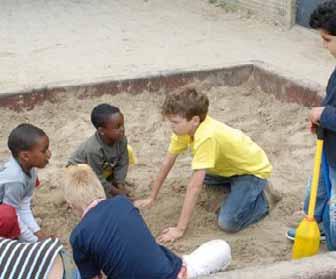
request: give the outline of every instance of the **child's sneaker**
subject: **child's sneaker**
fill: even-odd
[[[296,230],[295,228],[291,228],[287,231],[286,236],[287,238],[293,241],[295,240]],[[326,241],[326,237],[324,232],[323,229],[320,228],[320,240],[321,242],[325,242]]]
[[[213,240],[203,244],[189,255],[183,256],[183,261],[186,266],[187,270],[187,278],[195,278],[204,275],[208,275],[215,272],[221,271],[227,268],[231,261],[231,249],[228,243],[223,240]]]

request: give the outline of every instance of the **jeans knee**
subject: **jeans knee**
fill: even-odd
[[[218,220],[218,224],[219,228],[223,230],[224,232],[231,233],[235,233],[241,230],[240,225],[232,219],[230,218],[223,218],[219,217]]]

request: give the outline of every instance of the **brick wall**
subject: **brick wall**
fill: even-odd
[[[266,19],[271,20],[289,29],[295,23],[296,5],[296,0],[224,0],[224,3],[235,5],[239,5],[241,7],[246,8],[250,10],[254,13],[266,18]]]

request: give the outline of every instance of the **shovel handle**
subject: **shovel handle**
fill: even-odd
[[[316,133],[317,133],[316,149],[314,161],[314,169],[312,182],[310,196],[308,212],[308,217],[310,218],[314,218],[314,214],[315,210],[317,193],[319,181],[321,164],[323,145],[324,132],[322,127],[318,125]]]

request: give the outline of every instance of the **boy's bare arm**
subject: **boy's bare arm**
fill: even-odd
[[[164,182],[168,174],[172,168],[176,160],[177,156],[178,155],[174,154],[167,153],[165,156],[158,175],[154,182],[152,187],[152,191],[149,197],[146,199],[135,201],[135,206],[140,208],[151,207],[156,199],[160,190],[160,189]]]
[[[178,223],[176,227],[171,227],[164,230],[158,238],[158,242],[164,243],[171,242],[183,236],[186,230],[192,215],[193,210],[195,206],[202,188],[204,179],[206,174],[205,170],[196,170],[193,174],[189,183],[185,197],[183,206],[182,211],[180,215]]]

